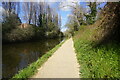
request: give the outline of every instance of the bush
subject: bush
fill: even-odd
[[[34,26],[34,32],[35,34],[33,38],[36,39],[40,39],[44,37],[45,35],[45,31],[43,27],[38,27]]]
[[[33,27],[29,25],[29,27],[25,28],[19,28],[19,27],[15,29],[12,30],[11,33],[6,34],[7,38],[7,40],[9,40],[11,42],[20,41],[24,41],[32,39],[32,36],[34,36],[34,31]]]
[[[10,33],[12,29],[14,29],[19,25],[20,25],[21,22],[18,16],[19,15],[13,14],[11,14],[5,18],[5,20],[2,24],[2,30],[3,38],[6,33]]]

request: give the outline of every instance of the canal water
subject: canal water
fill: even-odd
[[[63,40],[61,39],[47,39],[49,40],[45,40],[33,42],[20,43],[8,44],[4,44],[2,47],[2,74],[3,78],[10,78],[17,73],[18,73],[18,71],[26,67],[31,63],[34,62],[44,54],[53,48]]]

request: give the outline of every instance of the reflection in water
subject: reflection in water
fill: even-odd
[[[56,47],[54,46],[61,42],[61,39],[51,39],[49,40],[43,41],[31,42],[23,43],[11,44],[3,45],[2,54],[3,52],[2,59],[3,57],[2,61],[3,59],[2,63],[3,61],[2,65],[3,71],[2,70],[3,74],[3,78],[8,78],[9,76],[9,78],[13,76],[15,74],[20,70],[27,66],[29,64],[35,61],[45,53],[47,52],[54,47]]]

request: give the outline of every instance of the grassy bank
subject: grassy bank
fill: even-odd
[[[37,69],[41,67],[48,59],[48,58],[52,56],[55,51],[66,41],[64,41],[62,42],[55,47],[51,50],[45,54],[35,62],[29,65],[29,66],[18,72],[18,74],[17,74],[11,78],[13,79],[18,78],[22,78],[23,79],[28,78],[32,76],[36,73],[37,73]]]
[[[116,43],[117,42],[112,42],[107,44],[103,44],[95,46],[97,44],[97,40],[96,43],[93,36],[95,33],[95,29],[94,27],[82,26],[80,29],[75,35],[73,39],[74,39],[74,46],[77,54],[77,58],[80,65],[80,74],[81,72],[80,77],[83,78],[119,78],[120,76],[120,71],[118,61],[119,63],[119,58],[118,58],[120,54],[119,55],[120,51],[120,44]]]

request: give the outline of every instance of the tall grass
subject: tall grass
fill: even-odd
[[[120,44],[118,44],[114,42],[98,46],[99,47],[92,47],[96,44],[93,40],[92,42],[92,37],[91,37],[93,34],[93,30],[87,29],[83,29],[83,26],[82,29],[79,33],[78,31],[74,37],[74,46],[77,54],[77,58],[80,65],[80,74],[81,72],[80,77],[83,78],[120,78],[119,60],[120,50]]]

